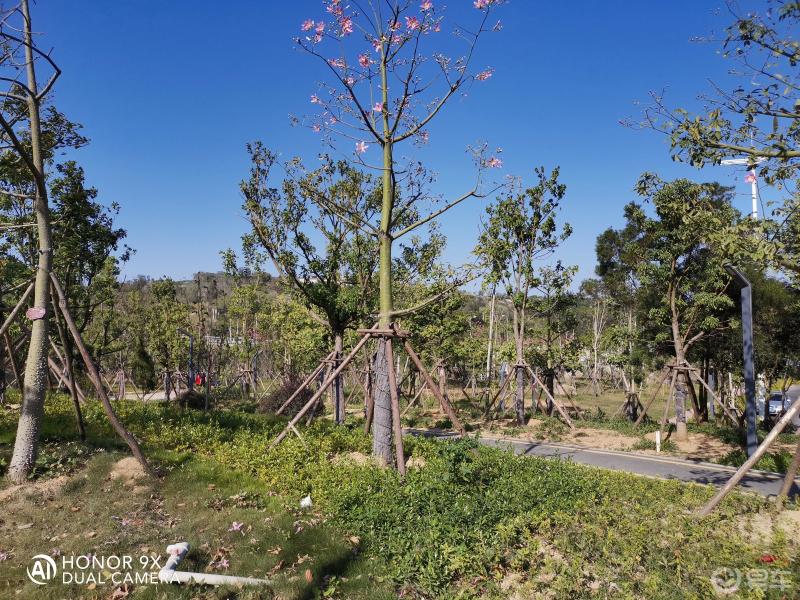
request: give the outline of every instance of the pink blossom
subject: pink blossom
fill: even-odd
[[[229,563],[228,559],[224,558],[222,558],[215,563],[215,567],[225,569],[227,570],[229,567]]]
[[[405,17],[406,25],[407,29],[411,31],[419,29],[420,23],[417,17]]]
[[[485,70],[477,74],[476,73],[475,79],[479,81],[484,81],[492,77],[493,73],[493,69],[489,69]]]
[[[319,133],[321,130],[321,128],[319,124],[315,124],[313,125],[312,126],[312,131]]]
[[[244,523],[242,522],[233,521],[230,528],[229,527],[228,531],[238,532],[241,531],[243,526],[244,526]]]
[[[314,26],[315,24],[313,20],[309,19],[308,19],[302,23],[301,28],[302,31],[307,31],[311,30]]]
[[[360,54],[358,58],[358,61],[361,67],[365,68],[369,68],[370,65],[372,61],[371,61],[370,57],[366,54]]]
[[[365,153],[369,146],[369,145],[364,142],[365,141],[360,141],[356,143],[355,148],[357,154],[361,154]]]
[[[316,24],[315,31],[317,34],[321,34],[324,32],[325,28],[326,25],[324,21],[321,21]]]
[[[425,0],[421,3],[420,8],[420,10],[424,12],[431,10],[433,6],[432,2],[429,0]]]
[[[745,182],[750,183],[754,183],[758,180],[754,171],[750,171],[744,178]]]
[[[345,16],[340,22],[341,29],[343,35],[350,35],[353,31],[353,23],[351,18]]]
[[[349,76],[345,78],[344,81],[347,86],[353,86],[355,82],[355,80],[353,77]]]
[[[322,41],[323,37],[322,34],[316,34],[313,39],[314,43],[318,43]]]
[[[372,44],[376,52],[378,52],[382,49],[383,41],[383,40],[376,38],[372,40]]]
[[[313,104],[321,104],[321,100],[319,99],[317,95],[313,94],[310,98],[310,102]]]
[[[490,168],[501,168],[503,163],[502,160],[494,156],[491,156],[486,162],[486,166]]]
[[[494,4],[498,4],[498,0],[474,0],[473,4],[475,8],[480,9],[485,9]]]
[[[384,103],[382,102],[376,102],[373,107],[373,112],[382,113],[384,109]]]
[[[345,61],[341,58],[335,58],[333,59],[329,59],[328,62],[331,66],[335,68],[344,69],[346,65]]]

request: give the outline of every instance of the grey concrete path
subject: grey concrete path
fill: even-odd
[[[664,479],[676,479],[684,482],[720,486],[724,485],[737,469],[731,467],[698,461],[694,461],[666,456],[655,456],[630,452],[609,451],[549,442],[531,442],[522,440],[487,437],[479,437],[479,442],[485,445],[509,450],[518,455],[560,459],[570,459],[577,463],[606,469],[623,471],[639,475]],[[777,495],[783,480],[783,475],[764,471],[750,471],[738,485],[739,490],[757,493],[763,496]],[[409,429],[407,433],[443,439],[459,438],[458,434],[449,431]],[[800,494],[800,480],[796,479],[790,495]]]

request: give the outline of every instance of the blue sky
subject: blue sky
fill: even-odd
[[[314,156],[321,150],[317,136],[308,130],[290,127],[288,114],[309,111],[308,99],[323,71],[318,63],[293,47],[302,20],[324,14],[320,0],[215,2],[196,0],[100,2],[87,0],[44,0],[34,6],[34,24],[63,70],[54,101],[70,118],[83,124],[92,143],[76,155],[104,203],[117,202],[123,207],[117,223],[128,230],[128,243],[137,250],[123,274],[185,278],[197,271],[221,270],[219,250],[236,246],[246,227],[237,183],[248,173],[245,143],[258,138],[284,155]],[[566,263],[580,265],[580,278],[593,275],[595,238],[603,229],[622,223],[622,206],[635,197],[632,188],[639,174],[649,169],[669,178],[680,176],[737,184],[737,207],[749,208],[748,186],[724,166],[699,171],[670,161],[666,139],[656,133],[632,130],[619,124],[620,119],[637,116],[650,91],[667,88],[670,103],[691,106],[709,79],[723,80],[730,65],[717,55],[717,46],[690,42],[691,37],[721,30],[729,19],[720,0],[672,0],[668,2],[512,0],[499,12],[504,31],[487,36],[480,46],[476,64],[494,67],[494,76],[448,107],[431,130],[430,166],[440,174],[436,189],[447,196],[470,186],[473,170],[463,148],[482,139],[502,148],[505,174],[523,175],[531,182],[533,166],[559,166],[568,189],[563,214],[575,231],[558,256]],[[477,202],[459,207],[442,220],[442,231],[449,237],[446,259],[456,264],[466,260],[474,244],[483,207]],[[448,0],[448,16],[473,17],[470,0]]]

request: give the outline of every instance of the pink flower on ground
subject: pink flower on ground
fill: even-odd
[[[358,61],[361,67],[365,68],[369,67],[372,61],[371,60],[367,54],[360,54],[358,58]]]
[[[494,156],[493,156],[486,161],[486,166],[490,168],[501,168],[503,163],[502,164],[502,160]]]
[[[228,559],[224,558],[221,559],[217,561],[215,566],[218,568],[226,569],[226,571],[229,567],[229,563]]]
[[[405,17],[406,25],[407,29],[411,31],[419,29],[420,23],[417,17]]]
[[[477,74],[476,73],[475,79],[479,81],[484,81],[492,77],[493,73],[493,69],[490,68]]]
[[[309,31],[313,28],[315,24],[313,20],[309,19],[308,19],[302,23],[301,28],[302,31]]]
[[[373,107],[373,112],[382,113],[384,109],[384,103],[380,102],[376,102]]]
[[[231,526],[228,530],[228,531],[239,532],[241,531],[244,524],[243,522],[239,522],[236,521],[232,522]]]
[[[8,560],[10,556],[9,553],[2,551],[0,551],[0,562],[2,562]]]
[[[356,143],[355,148],[357,154],[361,154],[365,153],[369,146],[369,145],[364,142],[365,141],[360,141]]]
[[[353,31],[353,27],[352,18],[346,17],[340,21],[341,30],[343,35],[350,35]]]
[[[317,95],[313,94],[310,98],[310,102],[313,104],[321,104],[321,100],[319,99]]]
[[[421,3],[420,8],[420,10],[424,12],[431,10],[433,6],[432,2],[429,0],[425,0]]]

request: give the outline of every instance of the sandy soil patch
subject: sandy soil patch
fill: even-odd
[[[43,496],[50,497],[57,495],[70,478],[66,474],[55,478],[40,480],[33,482],[10,486],[4,489],[0,490],[0,502],[4,502],[16,495],[20,495],[25,496],[33,494],[39,494]]]

